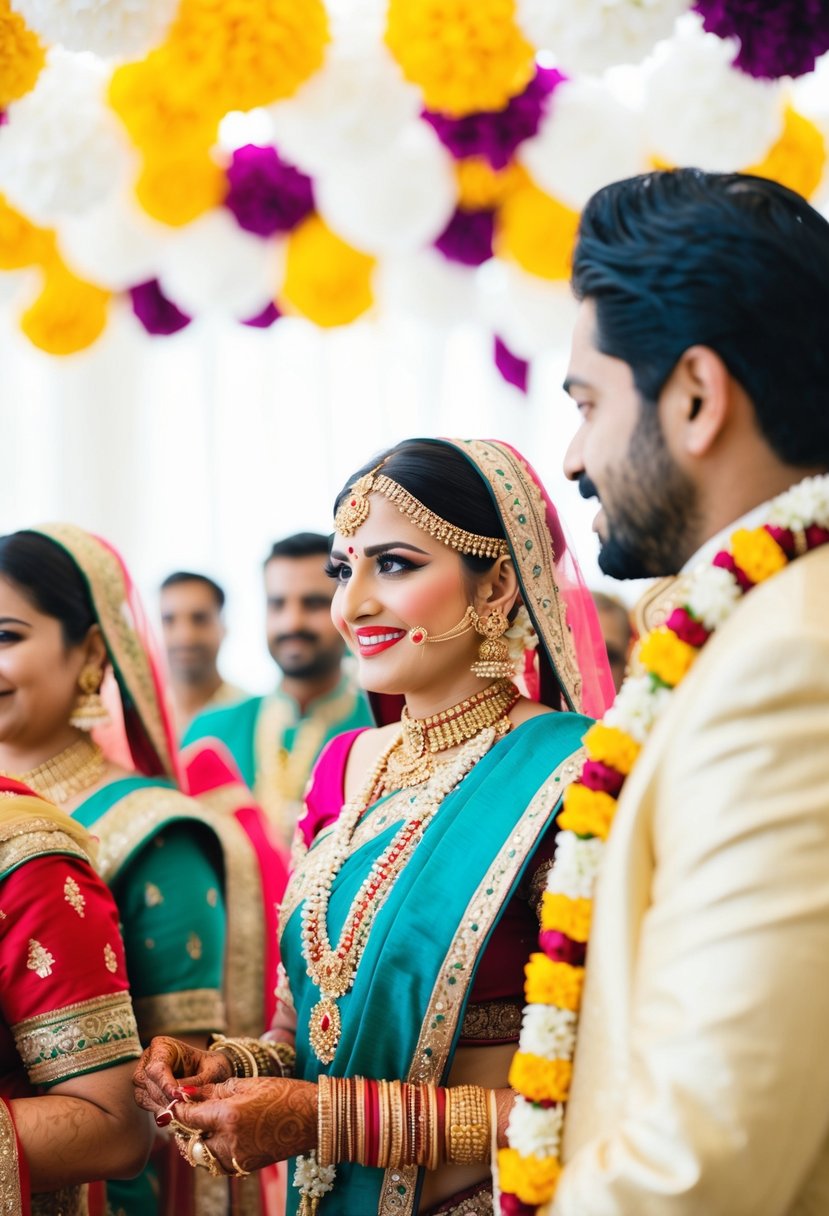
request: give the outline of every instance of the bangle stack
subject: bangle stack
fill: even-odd
[[[490,1118],[487,1091],[480,1087],[467,1085],[446,1089],[428,1085],[412,1085],[398,1081],[373,1081],[361,1077],[337,1078],[322,1074],[318,1079],[318,1136],[317,1159],[322,1168],[345,1160],[379,1168],[414,1166],[435,1169],[442,1163],[463,1164],[488,1161],[490,1149]]]
[[[215,1033],[209,1051],[222,1051],[229,1059],[234,1076],[245,1078],[264,1076],[276,1076],[289,1077],[293,1075],[296,1056],[295,1050],[289,1043],[276,1043],[264,1039],[242,1038],[229,1038]]]

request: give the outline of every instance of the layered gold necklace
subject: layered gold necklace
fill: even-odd
[[[99,783],[105,772],[106,762],[101,748],[86,736],[82,736],[64,750],[32,769],[22,773],[2,773],[13,778],[59,806],[69,799]]]
[[[510,728],[508,713],[521,695],[512,683],[502,679],[460,704],[425,719],[413,719],[404,713],[401,734],[381,756],[359,796],[344,806],[326,846],[326,861],[317,868],[302,913],[302,944],[308,975],[320,992],[320,998],[312,1010],[309,1023],[309,1042],[318,1059],[327,1064],[333,1060],[341,1034],[341,1020],[337,1000],[351,989],[376,914],[414,852],[431,818],[463,777]],[[382,795],[425,782],[424,789],[406,802],[407,815],[389,844],[374,863],[353,899],[337,945],[330,944],[327,928],[328,905],[335,879],[349,856],[354,834],[364,813]],[[435,762],[439,753],[460,746],[460,751],[441,763]]]

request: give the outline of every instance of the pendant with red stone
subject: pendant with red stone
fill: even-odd
[[[341,1017],[336,1001],[324,996],[312,1009],[309,1022],[309,1040],[314,1053],[320,1061],[328,1065],[334,1058],[341,1034]]]
[[[408,636],[411,643],[416,646],[422,645],[427,641],[428,635],[426,629],[420,625],[409,630]]]

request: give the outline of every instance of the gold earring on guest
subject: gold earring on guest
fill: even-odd
[[[475,629],[484,639],[479,646],[477,660],[471,664],[471,671],[481,679],[509,679],[515,675],[515,665],[510,656],[508,643],[503,640],[503,636],[510,627],[509,620],[501,610],[496,608],[485,617],[476,616]]]
[[[93,664],[89,664],[82,669],[78,679],[79,694],[69,722],[75,728],[88,732],[108,722],[109,716],[100,694],[103,675],[101,669]]]

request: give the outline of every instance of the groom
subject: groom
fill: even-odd
[[[596,897],[561,1179],[545,1216],[820,1216],[829,1212],[829,545],[816,517],[829,524],[829,480],[805,486],[780,547],[753,551],[755,584],[741,596],[719,575],[707,583],[706,625],[719,624],[655,724],[620,797]],[[712,563],[737,529],[757,529],[770,520],[769,500],[829,467],[829,224],[800,197],[762,178],[677,170],[616,183],[593,196],[582,218],[572,280],[581,305],[566,385],[582,417],[564,463],[568,476],[601,505],[596,520],[604,572],[619,578],[680,574],[648,607],[653,626],[687,601],[685,570]]]

